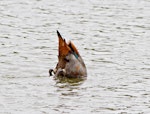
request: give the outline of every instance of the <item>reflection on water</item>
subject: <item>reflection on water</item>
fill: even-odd
[[[73,78],[59,77],[54,77],[54,78],[56,81],[56,85],[61,84],[65,84],[73,86],[76,86],[82,84],[87,78],[87,77]]]
[[[107,0],[89,0],[85,1],[77,0],[58,0],[54,1],[40,0],[27,0],[23,1],[13,0],[1,0],[0,3],[0,88],[0,113],[5,114],[28,113],[37,114],[61,114],[81,114],[85,113],[102,114],[116,114],[129,113],[144,114],[150,112],[150,88],[150,50],[149,46],[150,42],[149,35],[150,37],[150,21],[150,1],[146,0],[117,0],[113,1]],[[58,45],[56,30],[59,30],[67,40],[72,40],[77,47],[86,64],[88,72],[88,76],[87,79],[77,79],[57,78],[49,77],[48,70],[55,67],[58,53],[57,50]]]

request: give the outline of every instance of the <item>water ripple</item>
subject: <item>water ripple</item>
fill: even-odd
[[[19,113],[34,113],[38,114],[45,113],[45,114],[54,113],[58,114],[63,113],[94,113],[101,114],[116,113],[120,114],[125,113],[149,113],[150,109],[149,105],[150,97],[149,93],[150,77],[150,50],[149,46],[150,42],[149,38],[150,34],[150,22],[149,24],[150,16],[150,2],[147,0],[119,0],[111,1],[105,0],[101,1],[97,0],[89,0],[85,1],[61,0],[52,1],[40,0],[33,0],[19,1],[15,0],[11,1],[1,0],[0,7],[0,56],[0,83],[1,87],[0,92],[0,113],[6,114],[10,113],[14,114]],[[56,33],[58,29],[67,40],[72,40],[79,50],[86,64],[88,72],[88,77],[85,79],[56,79],[50,76],[49,78],[48,69],[54,68],[57,62],[58,51],[57,53],[58,43]]]

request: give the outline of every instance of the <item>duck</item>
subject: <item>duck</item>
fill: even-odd
[[[86,66],[79,52],[74,44],[70,41],[67,43],[65,39],[63,38],[62,37],[58,30],[57,29],[58,43],[58,62],[55,68],[53,69],[49,69],[49,75],[52,76],[54,74],[55,77],[62,76],[60,77],[74,78],[87,77],[87,71]]]

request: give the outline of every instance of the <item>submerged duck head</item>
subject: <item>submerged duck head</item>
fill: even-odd
[[[87,76],[87,72],[86,67],[83,60],[74,44],[70,41],[67,43],[66,44],[65,38],[64,40],[58,31],[57,32],[59,44],[58,47],[58,62],[55,69],[50,69],[49,71],[50,75],[52,75],[52,71],[53,72],[55,76],[59,76],[72,77],[74,78],[79,77],[83,77]]]

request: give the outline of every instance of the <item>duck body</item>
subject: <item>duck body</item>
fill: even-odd
[[[59,42],[58,51],[58,62],[55,68],[56,69],[50,69],[49,72],[51,76],[53,74],[50,72],[53,72],[56,77],[58,76],[62,76],[66,77],[71,78],[86,77],[87,75],[87,70],[83,60],[74,44],[70,41],[69,43],[66,43],[65,38],[64,40],[58,31],[57,32]]]

